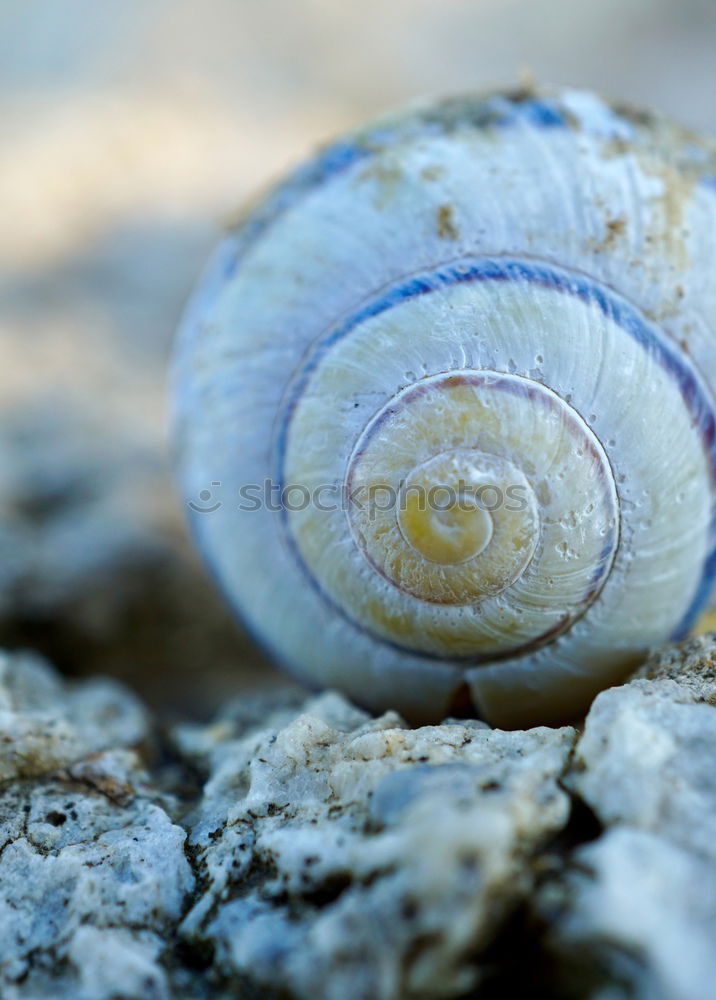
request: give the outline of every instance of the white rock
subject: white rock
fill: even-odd
[[[185,832],[166,813],[171,800],[151,788],[138,756],[127,747],[148,737],[147,716],[135,699],[117,684],[96,681],[66,687],[40,660],[16,655],[0,663],[1,740],[0,763],[0,923],[0,995],[4,999],[45,997],[78,1000],[105,1000],[119,996],[163,999],[167,994],[166,975],[158,961],[162,934],[176,925],[194,881],[184,850]]]
[[[310,702],[287,725],[268,718],[265,727],[213,751],[214,770],[191,839],[208,888],[181,926],[184,937],[214,944],[217,964],[225,975],[247,976],[265,988],[329,1000],[453,996],[469,988],[478,976],[473,960],[508,913],[532,888],[531,859],[545,839],[565,823],[569,801],[556,782],[566,765],[575,733],[570,729],[510,733],[457,724],[411,730],[393,713],[373,720],[330,693]]]
[[[682,850],[656,834],[624,826],[609,831],[596,842],[578,851],[565,890],[572,903],[557,924],[562,953],[580,956],[584,983],[601,977],[604,985],[627,984],[627,995],[644,1000],[713,1000],[716,975],[716,871],[698,855]]]
[[[604,993],[595,988],[587,995],[600,998],[619,987],[618,995],[650,1000],[712,1000],[716,981],[716,735],[714,637],[702,637],[665,650],[650,660],[631,683],[602,692],[593,704],[577,747],[568,785],[587,802],[607,831],[592,844],[577,850],[567,866],[566,877],[549,883],[541,893],[542,914],[552,923],[551,938],[559,966],[572,967],[571,978],[584,983],[602,982]]]
[[[677,844],[711,857],[716,864],[716,710],[705,700],[709,695],[709,685],[703,674],[715,670],[709,654],[715,646],[702,638],[652,660],[645,669],[653,679],[644,677],[601,693],[592,705],[575,756],[575,768],[569,782],[605,824],[623,823],[655,832]],[[681,672],[676,669],[679,662],[684,666]],[[716,692],[716,681],[710,688]]]
[[[94,1000],[110,1000],[118,994],[118,987],[125,996],[145,997],[149,1000],[163,1000],[171,994],[165,973],[157,961],[163,946],[161,938],[157,935],[146,932],[135,932],[123,929],[102,929],[86,924],[79,927],[72,939],[68,952],[69,960],[79,973],[78,996]]]
[[[148,715],[138,699],[120,684],[107,678],[94,679],[75,686],[63,685],[52,669],[40,658],[31,654],[0,653],[0,781],[38,775],[108,747],[138,745],[148,735]]]

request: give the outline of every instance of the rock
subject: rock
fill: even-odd
[[[332,692],[309,698],[284,691],[230,702],[211,724],[184,723],[164,734],[135,697],[115,681],[63,682],[44,661],[27,653],[0,660],[0,996],[5,1000],[226,1000],[233,999],[409,1000],[534,994],[556,1000],[710,1000],[716,975],[716,886],[713,670],[716,639],[703,637],[663,651],[630,682],[599,695],[579,735],[570,728],[505,732],[457,719],[414,730],[393,712],[374,719]]]
[[[0,673],[1,776],[0,793],[0,994],[4,998],[103,1000],[121,996],[159,998],[168,996],[166,974],[156,959],[163,947],[162,936],[174,927],[195,881],[184,851],[185,831],[170,819],[171,801],[152,787],[135,748],[149,737],[147,715],[136,699],[115,682],[98,680],[67,688],[39,658],[4,656]]]
[[[0,679],[0,701],[7,717],[0,810],[0,927],[0,995],[13,999],[69,997],[91,1000],[178,995],[234,996],[240,983],[262,996],[423,997],[459,995],[479,980],[479,955],[534,884],[533,860],[546,840],[565,824],[570,802],[559,786],[575,737],[571,729],[507,733],[460,721],[413,731],[394,713],[375,720],[332,693],[300,703],[287,694],[231,706],[211,726],[186,725],[176,728],[174,776],[189,797],[190,775],[202,770],[206,777],[188,813],[166,790],[165,767],[146,772],[136,750],[158,738],[136,700],[113,681],[66,685],[37,657],[6,657]]]
[[[634,677],[655,680],[669,679],[690,690],[693,701],[705,701],[710,704],[716,704],[716,643],[714,634],[696,636],[676,645],[668,646],[654,653],[636,673]]]
[[[592,997],[601,1000],[626,997],[642,1000],[713,1000],[716,977],[716,872],[699,854],[684,850],[657,834],[625,825],[614,827],[593,843],[577,851],[569,867],[562,888],[564,909],[554,921],[557,957],[564,990],[560,995]]]
[[[575,766],[570,783],[606,826],[618,823],[649,830],[688,850],[704,854],[716,864],[716,713],[707,700],[716,689],[716,679],[708,680],[715,670],[710,656],[714,649],[713,641],[702,638],[669,650],[647,663],[640,677],[629,684],[603,692],[594,700],[575,754]]]
[[[570,804],[557,782],[565,767],[574,738],[572,729],[501,732],[459,723],[411,730],[392,712],[375,720],[355,710],[337,695],[327,694],[308,702],[289,722],[282,711],[236,741],[210,730],[201,757],[212,756],[212,770],[190,839],[205,891],[181,925],[184,938],[213,945],[216,965],[224,977],[249,978],[266,989],[303,998],[319,996],[329,999],[456,996],[475,985],[479,953],[534,883],[531,860],[548,837],[564,825]]]
[[[712,997],[716,975],[716,714],[714,710],[716,645],[713,636],[703,636],[664,650],[650,658],[631,683],[605,691],[596,698],[586,720],[567,783],[590,807],[608,831],[592,844],[577,850],[567,866],[565,882],[555,891],[554,883],[543,890],[542,905],[553,919],[552,940],[563,965],[577,965],[576,979],[621,986],[628,996],[674,1000],[705,1000]],[[558,917],[554,918],[555,897],[560,900]]]
[[[94,679],[77,688],[65,688],[59,679],[38,656],[0,654],[0,783],[15,778],[30,778],[70,764],[103,749],[137,745],[148,737],[148,715],[138,699],[111,679]]]

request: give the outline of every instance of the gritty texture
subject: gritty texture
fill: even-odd
[[[591,809],[607,831],[592,843],[576,850],[566,867],[562,883],[546,885],[541,902],[552,921],[551,938],[559,959],[577,982],[593,981],[595,996],[630,996],[653,999],[705,1000],[713,996],[716,968],[716,781],[715,643],[713,635],[699,637],[665,649],[649,660],[630,684],[605,691],[594,700],[566,783]]]
[[[146,715],[136,699],[114,682],[94,681],[69,689],[37,657],[5,657],[0,665],[1,742],[0,829],[0,994],[5,999],[71,997],[88,1000],[120,996],[158,998],[168,996],[167,976],[156,960],[165,933],[178,920],[194,878],[184,852],[185,831],[170,820],[168,803],[151,787],[135,748],[149,737]]]
[[[573,742],[572,730],[536,729],[526,733],[507,733],[459,723],[410,731],[394,713],[372,719],[352,709],[339,696],[328,694],[305,704],[295,719],[269,717],[261,729],[229,741],[221,730],[193,751],[211,755],[211,774],[190,840],[206,889],[182,924],[182,935],[214,945],[217,969],[226,977],[237,975],[308,998],[455,996],[474,984],[478,974],[473,961],[514,906],[534,885],[530,862],[539,846],[566,822],[569,801],[557,784]]]
[[[134,746],[146,739],[149,731],[147,713],[139,701],[118,683],[108,679],[94,679],[75,689],[67,689],[56,675],[50,672],[39,656],[0,654],[0,781],[36,777],[55,768],[70,765],[100,751]]]
[[[437,726],[412,729],[394,712],[372,718],[332,692],[313,697],[287,692],[236,700],[210,724],[184,723],[163,731],[134,696],[114,680],[64,682],[39,656],[3,655],[0,673],[0,996],[13,1000],[143,1000],[147,998],[384,1000],[495,997],[514,993],[554,999],[708,1000],[715,979],[716,889],[713,669],[716,638],[704,637],[662,651],[629,683],[600,694],[579,733],[570,727],[505,732],[474,721],[450,719]]]

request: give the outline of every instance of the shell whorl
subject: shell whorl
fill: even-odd
[[[477,708],[499,724],[548,721],[576,712],[601,687],[616,680],[646,646],[686,630],[708,595],[714,559],[714,407],[705,373],[716,360],[716,296],[709,272],[716,260],[716,193],[708,169],[712,151],[661,122],[638,124],[590,95],[568,93],[548,98],[476,99],[407,114],[333,147],[286,184],[221,248],[187,313],[177,357],[179,447],[185,494],[191,499],[210,483],[222,483],[222,509],[193,519],[199,540],[227,593],[278,656],[309,680],[336,685],[370,707],[398,707],[414,718],[438,718],[466,685]],[[240,489],[268,480],[282,497],[291,488],[310,502],[237,510]],[[672,234],[664,228],[677,209],[684,223]]]
[[[367,384],[362,369],[353,389],[347,369],[355,369],[356,340],[363,334],[374,346],[390,335],[374,328],[331,343],[333,348],[318,366],[310,359],[311,375],[289,407],[285,457],[278,474],[280,483],[303,483],[312,491],[345,469],[347,524],[342,509],[331,514],[312,505],[285,515],[288,531],[310,580],[354,622],[399,647],[445,659],[500,657],[550,640],[582,612],[601,587],[613,560],[618,534],[616,489],[605,453],[583,419],[556,394],[535,380],[484,369],[450,370],[422,378],[390,396],[364,427],[344,464],[345,427],[325,427],[324,404],[333,402],[340,411],[343,400],[329,396],[331,383],[353,401],[366,394],[386,394],[378,378]]]

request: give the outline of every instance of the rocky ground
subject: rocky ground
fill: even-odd
[[[63,681],[49,664],[33,654],[6,654],[0,664],[0,995],[7,1000],[114,1000],[118,998],[295,998],[353,1000],[521,995],[598,1000],[710,1000],[716,976],[716,808],[716,637],[708,635],[655,655],[631,682],[600,694],[581,729],[491,730],[485,723],[448,720],[438,726],[411,730],[394,712],[373,719],[333,692],[310,698],[287,692],[237,699],[212,722],[159,726],[136,696],[115,680]]]

